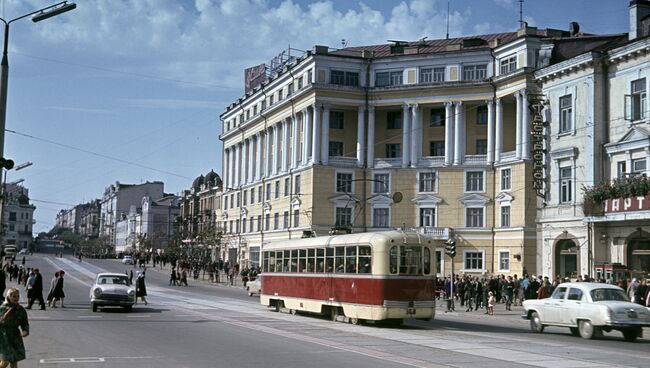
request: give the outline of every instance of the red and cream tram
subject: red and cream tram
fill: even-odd
[[[435,273],[434,266],[435,246],[433,241],[418,234],[398,231],[379,232],[317,237],[275,242],[264,246],[263,254],[261,303],[278,311],[283,308],[294,311],[300,311],[330,315],[334,321],[341,316],[352,323],[363,321],[401,320],[405,318],[432,319],[435,315]]]

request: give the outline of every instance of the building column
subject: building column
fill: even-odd
[[[411,107],[407,104],[403,104],[402,125],[403,134],[402,145],[402,167],[406,167],[409,165],[410,157],[410,152],[409,148],[410,142],[410,132],[411,128],[409,108]]]
[[[487,134],[487,153],[486,162],[489,166],[493,165],[494,161],[494,129],[495,131],[494,122],[494,109],[493,100],[486,100],[487,108],[488,119]]]
[[[234,170],[234,186],[239,186],[241,181],[240,176],[241,153],[241,143],[238,143],[235,147],[235,151]]]
[[[321,139],[320,133],[321,129],[320,125],[320,121],[321,105],[317,104],[314,104],[313,109],[313,118],[312,143],[312,160],[313,164],[320,164],[321,162],[320,156],[321,152],[320,143],[321,143],[320,139]]]
[[[271,166],[273,162],[272,157],[271,145],[271,141],[272,127],[267,127],[264,134],[265,140],[265,151],[264,166],[264,170],[262,174],[264,177],[268,177],[272,174]]]
[[[322,127],[322,132],[321,161],[323,165],[328,165],[329,159],[329,133],[330,111],[330,106],[325,104],[323,111]]]
[[[293,135],[292,140],[293,144],[292,155],[292,163],[291,168],[297,168],[301,157],[300,153],[299,124],[298,120],[298,115],[294,114],[291,118],[292,128],[292,133]]]
[[[280,123],[278,123],[273,126],[273,164],[271,172],[274,175],[278,173],[279,157],[280,153],[279,146],[279,137]]]
[[[522,159],[527,160],[531,159],[530,140],[530,111],[528,107],[527,92],[528,91],[524,90],[522,92],[522,139],[521,137],[522,144]]]
[[[247,139],[244,139],[241,143],[241,169],[240,167],[241,173],[241,178],[240,183],[242,184],[246,184],[248,180],[247,177],[248,167],[248,147],[249,143]]]
[[[499,164],[501,160],[502,147],[503,131],[503,111],[502,102],[500,98],[496,98],[496,115],[495,140],[494,161]]]
[[[463,137],[464,120],[463,119],[464,117],[462,113],[463,105],[462,101],[455,102],[455,129],[454,136],[455,140],[454,145],[454,160],[453,165],[461,165],[464,157],[464,153],[463,151],[464,145],[462,141]]]
[[[418,104],[412,104],[411,107],[411,136],[409,148],[410,148],[410,163],[411,167],[417,167],[420,155],[421,155],[421,145],[420,141],[421,135],[421,131],[420,110]]]
[[[523,105],[522,100],[522,96],[520,90],[516,94],[516,153],[516,159],[519,160],[522,158],[522,143],[521,139],[522,135],[522,119],[523,121],[522,110]]]
[[[364,156],[365,146],[364,142],[365,138],[365,106],[358,106],[357,131],[357,142],[356,147],[357,167],[363,167],[364,163]]]
[[[283,120],[282,127],[283,132],[282,145],[282,172],[287,172],[291,164],[291,146],[289,128],[290,124],[290,118],[286,118],[288,119]]]
[[[236,157],[236,147],[234,144],[231,149],[230,162],[229,161],[230,169],[230,183],[229,187],[232,188],[236,185],[235,161]]]
[[[454,149],[454,129],[453,102],[446,102],[445,105],[445,165],[449,166],[453,163]]]
[[[255,180],[257,181],[261,180],[262,172],[263,161],[262,160],[262,142],[263,144],[262,136],[263,136],[262,132],[260,132],[256,134],[256,165],[255,169],[256,171],[255,176]]]
[[[223,182],[225,187],[229,186],[230,175],[229,170],[229,159],[230,151],[227,147],[224,150],[224,155],[222,167]]]
[[[303,135],[302,166],[304,166],[308,163],[311,150],[310,139],[311,141],[311,115],[309,112],[309,108],[307,108],[302,111],[303,131]]]
[[[375,106],[368,106],[368,126],[367,149],[367,167],[370,168],[374,167],[375,145]]]
[[[256,162],[255,157],[254,159],[255,151],[254,152],[255,147],[254,136],[249,137],[249,145],[248,162],[249,160],[248,166],[249,164],[248,171],[248,181],[249,183],[254,181],[254,171],[256,164],[259,165],[259,161]]]

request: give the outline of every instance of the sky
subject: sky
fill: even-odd
[[[22,179],[36,208],[34,233],[51,230],[59,211],[101,197],[106,187],[114,183],[135,184],[151,181],[164,181],[166,193],[179,194],[190,187],[194,178],[213,169],[221,176],[221,143],[218,138],[222,131],[219,116],[228,105],[243,95],[243,68],[267,62],[287,48],[307,50],[317,44],[333,47],[381,44],[390,39],[409,40],[445,38],[448,0],[374,1],[339,0],[319,1],[282,0],[78,0],[76,10],[33,24],[29,17],[11,23],[8,48],[9,76],[4,156],[19,164],[30,161],[33,165],[22,170],[7,172],[7,183]],[[524,19],[531,27],[568,29],[570,21],[578,21],[583,32],[607,34],[628,32],[628,0],[525,0],[523,6]],[[449,0],[449,31],[451,37],[512,31],[518,28],[519,0]],[[0,0],[0,16],[7,21],[55,3],[41,0]]]

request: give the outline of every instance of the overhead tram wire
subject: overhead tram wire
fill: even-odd
[[[36,140],[58,146],[81,152],[85,153],[110,160],[145,169],[189,180],[193,180],[193,178],[167,171],[154,168],[149,166],[126,160],[114,157],[73,146],[57,142],[43,138],[16,131],[9,129],[5,129],[5,131],[11,133]]]

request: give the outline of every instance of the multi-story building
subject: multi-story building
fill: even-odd
[[[438,241],[438,274],[449,274],[449,266],[445,264],[444,241],[454,238],[460,251],[455,259],[455,271],[472,274],[495,273],[518,274],[537,271],[536,222],[538,197],[534,188],[528,98],[538,92],[532,73],[551,54],[557,41],[570,38],[577,48],[565,51],[563,58],[574,56],[585,45],[608,42],[580,34],[575,25],[571,32],[525,26],[516,32],[437,40],[425,40],[339,49],[318,46],[274,70],[269,78],[226,108],[222,115],[223,169],[224,189],[220,219],[229,248],[236,249],[237,260],[245,264],[269,241],[326,234],[331,231],[375,231],[394,227],[413,229]]]
[[[115,248],[116,244],[116,231],[115,226],[118,221],[125,220],[131,206],[140,207],[143,197],[148,196],[154,198],[162,198],[164,194],[163,190],[164,184],[159,181],[136,184],[122,184],[117,182],[106,188],[100,203],[99,233],[106,238],[107,246]]]
[[[70,209],[64,209],[60,210],[56,217],[56,228],[69,229],[74,233],[83,235],[88,238],[96,238],[99,233],[99,220],[98,222],[100,207],[99,200],[95,200],[88,203],[78,205]]]
[[[648,110],[647,96],[650,62],[650,1],[634,0],[629,3],[630,29],[628,33],[612,36],[609,43],[589,50],[565,61],[543,68],[535,73],[547,102],[546,117],[549,123],[547,169],[550,186],[540,218],[541,228],[540,248],[543,274],[566,276],[586,275],[603,279],[611,279],[616,270],[627,269],[640,274],[650,274],[650,210],[646,179],[650,164],[650,114]]]
[[[226,258],[221,254],[220,244],[221,230],[217,227],[218,223],[216,217],[217,211],[220,207],[222,188],[222,180],[213,170],[205,175],[201,175],[194,180],[190,190],[185,190],[181,199],[179,223],[184,244],[189,244],[210,249],[212,259],[215,260]]]
[[[28,189],[19,184],[5,184],[3,191],[5,198],[2,216],[2,227],[4,230],[2,234],[1,245],[14,245],[19,249],[27,248],[32,244],[33,238],[32,229],[35,222],[33,215],[36,207],[30,203]]]

